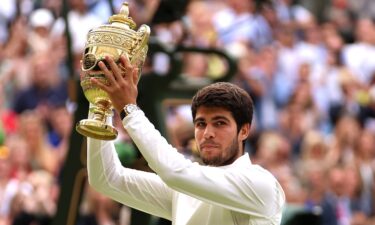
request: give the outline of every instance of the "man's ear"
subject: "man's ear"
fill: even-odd
[[[242,126],[239,132],[239,139],[242,141],[247,139],[250,133],[250,125],[251,124],[247,123],[243,125]]]

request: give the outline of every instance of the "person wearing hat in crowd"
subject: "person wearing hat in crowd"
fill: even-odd
[[[46,51],[50,50],[52,38],[51,40],[51,30],[55,20],[51,11],[47,9],[41,8],[36,10],[31,13],[29,21],[29,25],[31,29],[28,40],[28,43],[31,48],[32,51],[35,52],[42,51]]]

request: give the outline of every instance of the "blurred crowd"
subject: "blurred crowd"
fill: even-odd
[[[167,46],[180,45],[221,49],[238,61],[238,70],[231,81],[244,88],[254,98],[255,110],[251,136],[247,142],[246,149],[250,154],[252,162],[260,165],[271,171],[281,183],[286,193],[285,219],[292,210],[302,210],[321,215],[323,225],[360,225],[375,224],[375,2],[370,0],[295,1],[289,0],[208,0],[173,1],[149,0],[127,0],[130,4],[130,15],[137,24],[150,24],[152,31],[152,36]],[[122,0],[68,0],[69,8],[66,21],[62,16],[62,1],[48,0],[3,0],[0,6],[0,225],[21,224],[49,224],[55,213],[60,190],[60,175],[68,148],[75,105],[68,88],[69,79],[78,79],[87,31],[107,22],[113,10],[118,13]],[[85,193],[78,224],[118,224],[129,225],[129,210],[89,189]],[[167,119],[171,142],[185,154],[196,157],[189,106],[174,106],[169,110]],[[215,56],[186,52],[182,77],[190,81],[205,83],[209,79],[215,79],[227,66]],[[129,157],[122,162],[130,166],[136,154],[123,129],[116,146],[120,155]],[[169,62],[161,55],[154,55],[145,71],[165,71]],[[74,69],[72,73],[67,66],[68,41],[65,36],[67,28],[70,34]],[[163,14],[157,13],[163,5],[168,8]],[[323,1],[323,6],[317,10],[313,6]]]

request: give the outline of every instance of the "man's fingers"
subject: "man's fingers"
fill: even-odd
[[[133,71],[133,66],[131,64],[129,59],[127,55],[125,54],[126,55],[121,55],[120,58],[120,62],[122,66],[125,71],[125,76],[131,76]]]
[[[113,75],[117,81],[121,80],[122,78],[122,74],[121,74],[122,72],[118,66],[115,62],[112,57],[108,56],[106,56],[105,59],[106,61],[109,65]]]
[[[139,68],[134,68],[136,69],[133,69],[131,78],[131,82],[135,85],[139,84],[138,83],[139,75]]]
[[[120,56],[120,61],[125,68],[130,69],[132,66],[128,57],[126,54],[124,54]]]
[[[102,89],[107,92],[109,91],[109,87],[105,84],[94,78],[91,78],[90,81],[96,86]]]
[[[107,67],[104,62],[100,61],[98,64],[100,68],[101,69],[108,80],[110,84],[116,84],[116,82],[115,77],[111,74],[113,74]]]

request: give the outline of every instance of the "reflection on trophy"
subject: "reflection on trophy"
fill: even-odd
[[[112,15],[109,19],[109,24],[103,25],[89,31],[82,60],[82,66],[81,85],[85,96],[90,103],[89,118],[80,121],[76,126],[76,130],[81,134],[85,136],[103,140],[112,140],[116,138],[118,133],[111,123],[111,118],[113,115],[112,104],[106,92],[92,84],[90,78],[94,77],[98,80],[104,83],[108,82],[105,76],[100,69],[98,64],[102,59],[105,64],[104,58],[108,55],[112,56],[117,63],[120,63],[119,59],[121,55],[127,55],[132,65],[138,67],[140,76],[146,56],[148,48],[147,44],[150,33],[150,28],[146,25],[141,25],[137,32],[134,30],[136,26],[135,22],[129,17],[128,3],[124,2],[122,6],[119,14]]]

